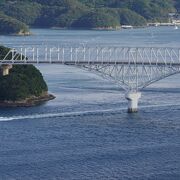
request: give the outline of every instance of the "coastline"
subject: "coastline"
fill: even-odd
[[[38,97],[33,96],[33,97],[26,98],[25,100],[13,101],[0,101],[0,107],[30,107],[34,106],[39,105],[48,101],[55,99],[55,96],[51,94],[44,94]]]
[[[121,28],[121,26],[115,27],[93,27],[95,28],[89,27],[59,27],[53,26],[55,27],[51,27],[48,29],[57,30],[98,30],[96,31],[100,30],[98,31],[104,30],[111,31],[120,30]]]

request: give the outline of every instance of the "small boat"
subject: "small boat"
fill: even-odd
[[[133,29],[133,26],[129,25],[122,25],[121,28],[124,29]]]

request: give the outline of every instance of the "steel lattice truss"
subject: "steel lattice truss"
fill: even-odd
[[[176,48],[138,47],[134,48],[130,47],[105,47],[101,46],[93,47],[87,47],[83,46],[77,47],[62,46],[58,47],[25,47],[21,48],[11,49],[4,58],[0,60],[0,64],[39,64],[43,63],[50,64],[61,64],[77,66],[91,71],[105,78],[115,82],[125,89],[133,91],[137,91],[155,82],[164,78],[180,72],[180,49]]]

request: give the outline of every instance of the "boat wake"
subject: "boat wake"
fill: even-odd
[[[47,118],[51,118],[55,117],[53,118],[60,117],[74,117],[78,116],[95,115],[107,113],[112,113],[110,114],[119,112],[126,109],[124,108],[119,109],[121,108],[118,109],[114,109],[100,110],[85,111],[73,112],[54,113],[40,114],[20,116],[4,117],[0,117],[0,121],[8,121],[15,120],[28,119],[32,119]]]
[[[117,113],[121,113],[128,108],[112,108],[114,109],[96,110],[88,111],[70,112],[53,113],[41,114],[28,115],[20,116],[2,117],[0,117],[0,122],[5,121],[19,120],[30,119],[50,118],[63,117],[72,117],[81,116],[94,115],[109,114]],[[139,109],[151,108],[164,107],[171,107],[180,106],[180,104],[164,104],[162,105],[152,105],[140,106]]]

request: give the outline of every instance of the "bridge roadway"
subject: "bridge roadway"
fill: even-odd
[[[11,64],[16,65],[14,64],[21,65],[30,64],[34,65],[41,64],[61,64],[74,66],[75,65],[85,65],[89,64],[96,65],[136,65],[159,66],[170,66],[175,67],[175,66],[179,67],[180,65],[180,63],[175,63],[157,62],[137,62],[131,61],[133,62],[121,61],[122,62],[116,61],[83,61],[59,61],[55,60],[49,61],[37,60],[39,61],[29,60],[0,60],[0,64]]]
[[[138,101],[141,96],[140,90],[155,82],[175,74],[180,73],[180,48],[154,47],[103,47],[99,46],[93,47],[87,47],[83,46],[75,47],[34,47],[21,47],[14,49],[10,49],[10,51],[2,58],[0,53],[0,63],[3,70],[3,75],[8,75],[12,66],[17,64],[21,65],[28,64],[59,64],[75,66],[88,70],[116,83],[126,91],[126,96],[125,96],[128,101],[128,112],[137,112],[138,108]]]

